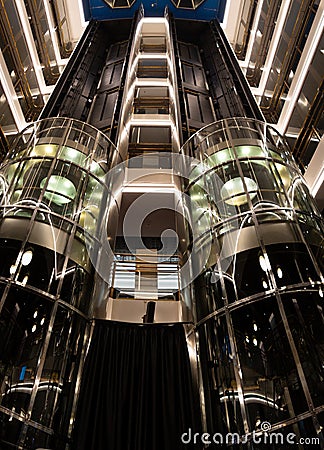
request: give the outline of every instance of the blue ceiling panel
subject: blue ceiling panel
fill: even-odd
[[[102,0],[83,0],[83,7],[86,21],[93,19],[98,20],[103,20],[127,18],[132,18],[136,10],[143,4],[145,13],[145,16],[163,16],[165,7],[167,6],[174,16],[176,18],[192,20],[209,21],[216,18],[222,23],[226,4],[226,0],[205,0],[199,7],[194,10],[180,8],[176,8],[173,4],[171,0],[136,0],[134,4],[131,8],[111,8]]]

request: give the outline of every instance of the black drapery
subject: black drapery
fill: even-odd
[[[73,450],[160,450],[199,449],[199,445],[182,444],[181,435],[190,429],[195,432],[200,432],[200,412],[192,381],[190,364],[184,330],[182,324],[168,325],[143,325],[127,324],[105,321],[97,321],[95,327],[83,374],[72,446]]]

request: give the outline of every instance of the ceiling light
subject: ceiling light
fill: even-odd
[[[242,154],[246,156],[250,154],[251,150],[251,148],[247,146],[243,146],[241,149]]]
[[[218,151],[215,155],[216,159],[220,162],[222,162],[227,161],[232,159],[230,155],[229,150],[221,150],[223,151]]]
[[[244,184],[245,184],[247,190],[251,199],[253,199],[256,195],[256,191],[258,187],[255,181],[248,177],[244,177],[244,183],[241,177],[236,177],[226,182],[221,189],[221,197],[227,204],[235,206],[239,206],[244,204],[248,202],[248,197],[245,191]]]
[[[68,203],[75,198],[76,193],[76,189],[73,183],[68,179],[61,176],[54,175],[50,176],[46,190],[43,196],[50,201],[60,206]],[[46,182],[47,178],[45,178],[40,182],[40,187],[43,188]]]
[[[282,269],[278,266],[277,268],[277,272],[278,278],[282,279],[283,275]]]

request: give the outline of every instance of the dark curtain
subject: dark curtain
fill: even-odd
[[[199,445],[182,444],[180,436],[191,428],[193,432],[200,432],[201,428],[197,393],[193,389],[190,364],[184,330],[182,324],[170,325],[140,325],[126,324],[97,320],[83,375],[72,446],[72,450],[174,450],[195,448],[200,449]]]

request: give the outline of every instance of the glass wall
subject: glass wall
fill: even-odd
[[[324,404],[323,363],[324,350],[323,333],[323,222],[284,140],[273,128],[252,119],[228,119],[207,126],[194,135],[183,147],[183,152],[197,159],[186,191],[200,207],[192,211],[197,227],[202,223],[201,235],[211,234],[213,241],[212,251],[205,271],[196,281],[196,309],[201,365],[203,376],[208,431],[218,431],[218,426],[225,432],[238,433],[241,437],[264,431],[261,425],[266,422],[284,434],[295,433],[295,438],[321,436],[321,426],[317,415]]]
[[[8,442],[7,448],[14,448],[18,445],[28,448],[64,448],[69,434],[69,427],[73,425],[73,411],[78,391],[79,377],[89,333],[89,319],[92,313],[93,265],[88,254],[87,246],[96,240],[96,230],[102,219],[101,202],[106,206],[107,188],[105,181],[106,173],[118,156],[115,148],[107,138],[96,129],[79,121],[65,118],[53,118],[36,122],[19,135],[13,144],[11,151],[0,168],[1,185],[0,226],[0,249],[2,262],[0,272],[0,319],[1,335],[0,348],[1,419],[0,435],[3,442]]]

